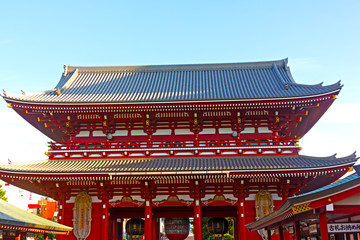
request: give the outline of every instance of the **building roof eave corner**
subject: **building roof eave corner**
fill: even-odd
[[[259,219],[254,222],[245,225],[250,231],[254,231],[267,227],[267,225],[265,226],[266,223],[273,222],[273,219],[278,216],[281,215],[283,215],[289,212],[290,211],[292,211],[291,206],[291,204],[287,199],[286,202],[276,210],[273,212]]]
[[[8,97],[7,96],[7,91],[4,89],[3,88],[3,93],[1,94],[0,92],[0,96],[4,98]]]
[[[64,69],[63,76],[66,77],[68,73],[68,65],[64,64]]]

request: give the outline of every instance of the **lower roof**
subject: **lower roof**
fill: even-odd
[[[317,189],[313,191],[309,192],[296,196],[288,198],[285,203],[281,206],[275,211],[266,216],[261,218],[254,222],[247,225],[247,228],[252,231],[274,225],[287,219],[291,217],[295,214],[307,211],[312,209],[310,204],[314,201],[318,201],[321,199],[331,199],[335,195],[340,194],[348,190],[353,189],[360,186],[360,176],[356,173],[341,180]],[[326,204],[324,206],[330,202],[326,201],[325,200]]]
[[[25,211],[16,207],[5,201],[0,199],[0,224],[10,226],[28,228],[32,228],[37,230],[41,230],[55,232],[67,232],[72,231],[72,228],[46,219]]]
[[[218,157],[196,157],[148,158],[129,158],[107,159],[66,159],[46,160],[34,163],[8,165],[0,164],[0,171],[9,173],[26,174],[89,174],[112,173],[132,174],[135,173],[153,173],[170,174],[175,173],[201,173],[210,172],[245,173],[289,171],[302,171],[323,170],[349,166],[354,164],[357,159],[355,153],[345,157],[338,158],[334,155],[329,157],[315,157],[299,155],[277,156],[240,156]]]

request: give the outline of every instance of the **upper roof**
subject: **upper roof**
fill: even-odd
[[[21,227],[39,229],[52,232],[68,232],[72,230],[72,228],[46,219],[25,211],[14,206],[0,199],[0,224],[13,226],[17,227]]]
[[[303,212],[312,209],[310,203],[313,201],[318,201],[321,199],[329,199],[335,195],[360,186],[360,176],[355,173],[341,180],[317,189],[313,191],[309,192],[296,196],[288,198],[285,203],[281,206],[275,211],[265,216],[254,222],[247,225],[247,226],[251,231],[266,227],[282,221],[287,218],[291,218],[294,214]],[[296,208],[297,206],[304,209],[298,212]],[[324,206],[330,202],[326,201]]]
[[[38,93],[9,94],[4,91],[3,98],[27,102],[56,103],[129,103],[158,102],[214,101],[219,100],[247,100],[302,97],[307,96],[321,95],[339,90],[342,86],[340,82],[328,86],[295,84],[287,64],[287,59],[275,61],[242,63],[212,64],[175,65],[143,66],[101,67],[86,67],[66,66],[63,75],[54,89]]]
[[[345,157],[337,158],[335,156],[325,157],[315,157],[298,155],[280,156],[261,156],[225,157],[188,157],[166,158],[149,158],[107,159],[66,159],[46,160],[38,163],[7,165],[0,165],[0,171],[7,172],[11,172],[37,174],[61,174],[116,173],[129,174],[140,173],[142,174],[154,172],[164,174],[176,172],[179,173],[189,173],[189,171],[196,173],[207,171],[218,171],[237,172],[246,174],[248,173],[262,171],[284,171],[288,172],[293,171],[302,171],[321,170],[326,171],[330,168],[334,168],[352,165],[358,160],[355,153]]]

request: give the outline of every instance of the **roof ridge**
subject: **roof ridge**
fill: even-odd
[[[271,68],[274,64],[278,67],[287,67],[287,62],[286,58],[281,60],[267,61],[255,62],[221,63],[187,64],[179,64],[157,65],[149,65],[127,66],[91,66],[87,67],[79,66],[73,66],[65,65],[64,70],[65,75],[78,69],[80,73],[85,72],[125,72],[134,71],[138,72],[165,71],[186,71],[217,70],[221,70],[230,68],[233,69],[243,69],[266,68]]]
[[[291,86],[300,87],[313,87],[317,88],[330,87],[337,87],[341,88],[344,86],[341,84],[341,80],[337,81],[336,83],[328,85],[323,86],[323,82],[316,84],[303,84],[292,82],[294,83],[287,83]]]
[[[345,159],[352,158],[356,160],[360,158],[360,157],[356,157],[356,151],[346,156],[340,157],[336,157],[337,155],[337,153],[334,154],[329,156],[321,157],[315,156],[299,155],[297,156],[300,156],[312,159],[320,159],[318,160],[322,159],[335,160],[340,160]]]

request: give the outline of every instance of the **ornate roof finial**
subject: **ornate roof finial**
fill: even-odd
[[[61,90],[58,88],[56,88],[55,91],[56,95],[59,95],[57,96],[61,95]]]
[[[3,89],[3,94],[6,98],[7,95],[7,91],[6,93],[5,89]]]
[[[64,77],[67,76],[68,72],[68,65],[64,64],[64,74],[63,75]]]

